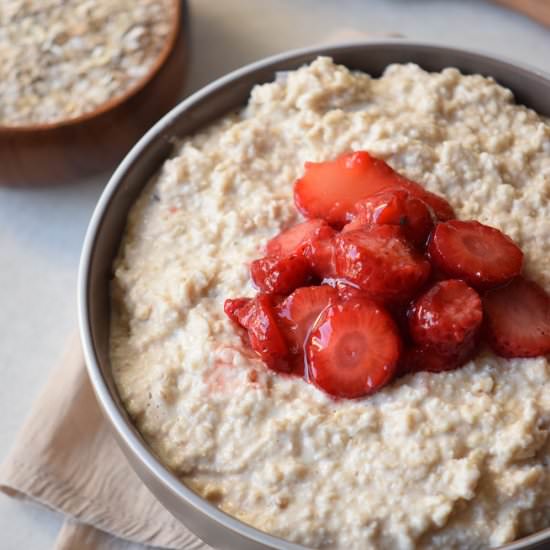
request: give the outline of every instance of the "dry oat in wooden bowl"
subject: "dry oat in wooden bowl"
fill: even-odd
[[[175,104],[181,93],[186,52],[186,5],[182,0],[1,0],[0,5],[0,154],[0,184],[11,185],[58,183],[113,167],[150,125]]]

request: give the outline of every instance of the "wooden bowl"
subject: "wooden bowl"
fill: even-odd
[[[0,126],[0,185],[15,186],[33,186],[63,183],[103,171],[112,170],[149,127],[176,104],[182,92],[188,51],[188,14],[185,0],[174,0],[174,14],[172,26],[163,48],[148,74],[126,92],[104,103],[93,111],[71,119],[54,123],[25,126]]]

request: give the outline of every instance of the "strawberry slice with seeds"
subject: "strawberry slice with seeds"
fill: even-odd
[[[490,291],[484,296],[483,301],[488,339],[492,348],[498,355],[509,358],[520,357],[534,357],[550,354],[550,296],[537,283],[518,277],[506,286]]]
[[[518,275],[522,269],[523,254],[519,247],[507,236],[498,229],[484,225],[476,221],[466,221],[453,220],[437,224],[428,244],[428,253],[434,265],[450,277],[463,279],[475,288],[484,289],[496,286],[505,283]]]
[[[390,315],[382,308],[370,300],[350,300],[330,305],[323,311],[312,331],[306,346],[309,379],[317,386],[334,397],[357,398],[372,394],[390,381],[394,376],[400,353],[401,343],[398,330]]]
[[[366,226],[377,224],[392,225],[399,226],[406,238],[418,247],[423,247],[434,225],[434,214],[430,207],[422,200],[403,189],[394,189],[377,193],[368,198],[358,202],[355,208],[356,212],[355,218],[343,228],[342,233]]]
[[[278,324],[271,296],[264,294],[259,294],[237,311],[237,317],[241,325],[247,330],[251,346],[270,369],[282,372],[289,372],[291,368],[289,364],[289,351],[283,334]]]
[[[326,285],[312,286],[297,289],[280,304],[277,309],[279,323],[289,345],[289,348],[292,354],[299,354],[303,358],[303,351],[305,342],[312,327],[323,310],[331,303],[338,299],[338,292],[333,287]]]
[[[238,298],[234,299],[226,299],[224,303],[224,313],[228,316],[230,320],[239,325],[242,326],[241,319],[241,312],[245,312],[245,307],[251,302],[252,298]]]
[[[312,242],[321,239],[329,239],[335,234],[334,229],[327,224],[327,222],[321,219],[311,219],[291,227],[280,233],[268,241],[266,249],[269,256],[277,256],[281,257],[288,256],[295,254],[300,254],[303,247]]]
[[[303,176],[295,182],[294,197],[296,206],[306,217],[325,219],[328,223],[340,228],[353,218],[354,209],[357,202],[385,189],[397,187],[408,191],[426,202],[434,211],[438,219],[446,220],[454,217],[453,209],[444,199],[424,189],[421,185],[402,176],[395,171],[385,162],[372,156],[364,150],[344,154],[331,161],[317,163],[307,162]]]
[[[368,231],[356,230],[338,235],[335,239],[335,267],[337,276],[346,280],[368,293],[371,298],[383,301],[402,301],[412,298],[421,288],[428,279],[431,268],[429,262],[410,245],[403,237],[399,227],[388,225],[374,225]]]
[[[446,280],[435,284],[412,304],[408,314],[410,335],[416,344],[433,347],[446,352],[456,352],[461,346],[468,345],[471,340],[475,340],[479,332],[481,325],[483,314],[481,299],[476,291],[460,280]]]
[[[310,266],[308,260],[299,254],[285,257],[269,256],[256,260],[251,263],[250,270],[252,280],[256,287],[261,291],[268,294],[276,294],[287,295],[295,289],[306,284],[311,276]]]

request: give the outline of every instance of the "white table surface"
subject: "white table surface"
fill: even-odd
[[[479,0],[298,0],[192,0],[190,4],[192,56],[187,91],[191,92],[218,76],[239,66],[270,54],[319,42],[339,28],[375,33],[397,32],[409,38],[479,49],[524,61],[550,72],[550,31],[519,15]],[[0,461],[5,457],[28,411],[55,363],[59,360],[67,338],[76,327],[76,276],[81,243],[92,209],[107,179],[106,175],[87,181],[75,181],[72,185],[41,190],[0,190]],[[51,549],[62,520],[53,513],[0,496],[0,549]]]

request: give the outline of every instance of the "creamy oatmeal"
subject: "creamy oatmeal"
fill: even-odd
[[[244,343],[222,310],[225,297],[253,295],[247,264],[259,255],[266,240],[298,219],[292,202],[292,186],[307,160],[325,160],[348,150],[367,149],[407,176],[446,196],[462,219],[475,218],[506,231],[525,251],[526,273],[550,291],[550,125],[533,112],[515,104],[511,92],[481,76],[463,76],[454,68],[431,74],[414,65],[391,65],[379,80],[334,64],[327,57],[253,89],[248,107],[185,140],[133,207],[115,269],[111,355],[117,387],[130,415],[153,450],[185,483],[229,513],[265,531],[308,546],[339,549],[388,548],[488,548],[550,526],[550,367],[546,358],[504,360],[486,350],[460,370],[439,374],[419,373],[400,378],[369,399],[334,401],[301,379],[280,376],[268,370]]]

